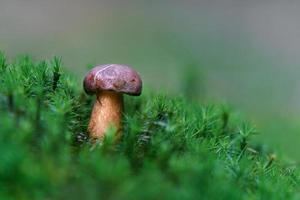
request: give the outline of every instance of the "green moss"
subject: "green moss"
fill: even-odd
[[[299,198],[299,174],[297,170],[276,159],[260,145],[253,145],[250,138],[255,132],[252,126],[246,123],[224,105],[201,105],[188,101],[182,97],[173,97],[147,92],[140,97],[126,97],[126,111],[124,115],[124,127],[123,136],[119,144],[114,144],[113,132],[109,132],[105,140],[96,145],[90,144],[86,137],[86,130],[94,98],[85,95],[80,84],[76,80],[65,73],[61,67],[60,59],[56,58],[52,61],[34,62],[29,57],[23,57],[12,63],[7,63],[4,56],[0,53],[0,199],[145,199],[295,199]]]

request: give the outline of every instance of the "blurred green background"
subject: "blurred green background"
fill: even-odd
[[[202,102],[226,102],[244,115],[255,124],[260,133],[256,139],[265,143],[278,152],[282,152],[292,159],[300,161],[298,153],[300,141],[299,129],[300,95],[300,81],[298,77],[300,70],[300,26],[299,19],[300,2],[294,1],[265,0],[259,1],[229,0],[154,0],[150,1],[106,0],[0,0],[0,48],[12,59],[19,55],[28,54],[37,59],[49,58],[55,55],[62,56],[65,67],[81,79],[89,66],[96,64],[111,63],[124,63],[132,66],[139,71],[143,78],[145,87],[174,94],[180,94]]]

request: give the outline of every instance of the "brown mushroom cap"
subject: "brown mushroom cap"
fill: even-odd
[[[98,93],[102,91],[113,91],[130,95],[139,96],[141,93],[142,87],[142,83],[141,79],[139,75],[136,71],[125,65],[117,64],[108,64],[104,65],[97,66],[92,69],[88,73],[85,77],[83,85],[84,89],[87,94],[93,94]]]

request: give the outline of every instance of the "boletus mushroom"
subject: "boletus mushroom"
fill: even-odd
[[[108,64],[104,65],[97,66],[90,70],[85,77],[83,84],[84,89],[87,94],[92,95],[96,95],[96,100],[94,104],[88,128],[89,135],[92,140],[103,139],[108,128],[112,127],[116,128],[118,136],[120,136],[122,125],[123,101],[123,94],[135,96],[140,96],[142,89],[142,82],[140,77],[138,73],[134,70],[128,66],[119,64]]]

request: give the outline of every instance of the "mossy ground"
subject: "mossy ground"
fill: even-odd
[[[197,102],[191,102],[182,97],[174,97],[148,92],[137,98],[129,97],[125,99],[124,127],[122,139],[116,145],[113,130],[109,131],[105,140],[93,146],[86,137],[86,130],[94,98],[84,94],[81,83],[62,71],[60,59],[56,58],[51,61],[33,62],[29,57],[23,57],[12,63],[7,63],[4,56],[0,53],[0,199],[150,199],[292,199],[299,199],[299,173],[295,167],[282,162],[261,145],[251,144],[251,136],[255,133],[255,129],[224,105],[202,105]]]

